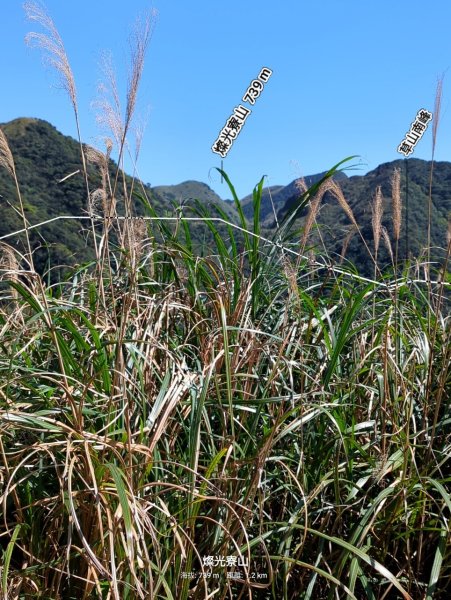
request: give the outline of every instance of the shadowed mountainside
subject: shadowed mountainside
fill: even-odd
[[[6,136],[14,158],[17,176],[24,205],[24,210],[30,226],[45,222],[59,216],[87,216],[89,212],[86,185],[84,178],[79,144],[75,139],[61,134],[48,122],[32,118],[19,118],[0,126]],[[87,262],[94,259],[92,240],[87,241],[88,219],[82,220],[54,220],[31,230],[31,236],[35,266],[40,273],[48,270]],[[177,207],[184,203],[186,216],[194,216],[194,212],[187,207],[193,204],[192,198],[199,198],[204,206],[220,203],[232,222],[236,214],[232,205],[221,200],[207,185],[196,182],[186,182],[177,186],[162,186],[157,189],[135,182],[134,187],[138,195],[145,195],[158,217],[176,216]],[[5,169],[0,169],[0,238],[23,228],[22,220],[18,212],[18,197],[13,179]],[[198,223],[191,226],[193,244],[198,246],[208,240],[208,232],[203,224]],[[88,170],[90,193],[101,187],[101,176],[96,167],[89,163]],[[145,203],[135,194],[133,201],[133,214],[140,216],[146,214]],[[123,214],[123,199],[119,185],[116,197],[118,214]],[[117,172],[117,164],[111,159],[109,165],[110,177],[113,182]],[[15,245],[21,236],[4,238],[5,242]],[[133,178],[126,176],[129,189]],[[218,226],[226,236],[225,227]],[[51,280],[59,278],[53,273]]]
[[[13,154],[27,218],[31,225],[44,222],[59,215],[88,215],[87,196],[80,156],[80,148],[77,141],[60,133],[50,124],[39,119],[21,118],[2,125]],[[371,220],[371,205],[377,186],[381,186],[384,209],[382,224],[387,230],[389,239],[393,240],[391,182],[394,169],[401,168],[402,229],[399,244],[399,257],[418,257],[426,244],[430,163],[416,158],[385,163],[365,175],[348,176],[342,171],[333,176],[340,186],[371,251],[374,247]],[[52,221],[32,231],[36,267],[42,272],[52,267],[87,262],[94,258],[92,244],[86,242],[88,221]],[[214,216],[219,216],[214,207],[218,204],[231,222],[238,223],[237,210],[231,202],[223,201],[206,183],[187,181],[180,184],[154,187],[134,185],[138,192],[145,193],[158,216],[176,216],[181,206],[186,216],[196,216],[194,208],[197,201],[202,210],[207,209]],[[318,253],[327,253],[333,261],[339,262],[343,243],[350,229],[351,221],[330,193],[325,193],[308,246]],[[431,231],[433,259],[440,261],[446,241],[447,224],[451,210],[451,162],[435,162],[432,190],[432,222]],[[264,235],[271,237],[275,232],[274,210],[280,218],[292,208],[299,197],[297,180],[288,185],[265,188],[262,196],[261,219]],[[5,169],[0,169],[0,238],[22,228],[14,182]],[[347,249],[346,257],[363,273],[371,273],[373,266],[360,236],[355,233]],[[211,243],[206,225],[199,223],[190,226],[195,247]],[[100,175],[91,164],[88,169],[91,192],[100,186]],[[241,200],[244,215],[251,221],[253,215],[252,194]],[[295,224],[294,230],[299,239],[308,209],[304,208]],[[379,253],[379,264],[385,265],[391,260],[388,249],[381,243]],[[144,204],[136,197],[133,210],[137,216],[145,214]],[[308,187],[316,183],[325,173],[304,177]],[[110,171],[113,178],[118,166],[110,160]],[[119,191],[117,201],[120,215],[122,201]],[[218,225],[226,240],[228,235],[225,227]],[[406,173],[408,177],[408,207],[406,200]],[[7,243],[16,243],[16,238],[6,238]]]
[[[362,236],[373,253],[374,249],[371,206],[377,187],[381,187],[384,211],[381,225],[386,228],[394,252],[392,196],[391,180],[395,169],[400,169],[401,181],[402,225],[398,247],[400,259],[420,257],[427,242],[427,232],[429,185],[431,163],[420,159],[405,159],[385,163],[364,175],[354,175],[348,178],[342,171],[333,177],[338,182],[359,226]],[[319,253],[323,253],[325,247],[332,260],[339,261],[344,241],[353,224],[331,193],[327,192],[322,199],[319,213],[316,220],[318,226],[312,233],[309,244]],[[435,162],[433,173],[431,221],[431,259],[440,261],[443,256],[443,249],[446,245],[448,221],[451,216],[451,162]],[[279,219],[294,206],[299,196],[297,182],[293,181],[286,187],[274,186],[263,191],[261,218],[266,228],[274,229],[275,223],[273,205]],[[346,256],[362,272],[368,274],[372,272],[373,266],[360,236],[355,232],[348,246]],[[378,262],[382,267],[390,261],[389,251],[381,239]],[[253,216],[252,196],[246,196],[242,201],[243,210],[249,220]],[[294,228],[302,229],[308,210],[307,206],[301,213]],[[304,178],[309,187],[320,180],[324,173]]]

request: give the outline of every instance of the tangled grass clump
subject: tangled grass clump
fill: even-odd
[[[0,391],[2,538],[4,547],[3,590],[16,598],[49,595],[53,598],[104,597],[105,589],[112,598],[206,598],[217,589],[220,597],[298,598],[320,598],[340,589],[352,597],[381,598],[395,588],[406,598],[442,597],[449,584],[449,405],[446,395],[449,378],[449,315],[432,309],[421,282],[403,279],[366,282],[344,272],[327,277],[301,260],[299,267],[275,246],[254,248],[252,235],[241,258],[218,237],[217,253],[201,258],[176,239],[156,244],[154,226],[164,235],[166,225],[152,220],[143,255],[134,263],[126,252],[121,264],[111,249],[100,286],[95,269],[83,268],[57,289],[47,289],[36,273],[5,271],[13,293],[4,292],[0,317]],[[208,557],[234,557],[243,564],[238,578],[228,578],[226,567],[208,568]]]
[[[132,210],[137,191],[128,189],[120,168],[114,181],[109,180],[107,165],[111,146],[94,157],[101,173],[102,189],[91,191],[87,180],[88,212],[96,262],[78,267],[67,280],[51,286],[33,267],[33,251],[16,181],[26,241],[22,252],[3,244],[0,273],[0,539],[2,547],[0,586],[3,599],[189,599],[226,598],[290,599],[361,598],[446,599],[451,589],[450,514],[450,319],[447,301],[450,242],[436,282],[413,275],[410,266],[394,264],[390,272],[380,273],[376,259],[374,279],[363,278],[353,270],[334,266],[327,255],[317,261],[304,257],[308,231],[298,240],[291,230],[300,209],[311,206],[307,222],[311,228],[324,188],[330,186],[344,210],[351,210],[332,177],[341,163],[310,189],[303,189],[297,206],[280,223],[272,240],[262,236],[259,219],[263,179],[254,187],[254,223],[250,229],[228,176],[224,172],[240,218],[240,225],[227,223],[219,206],[217,217],[198,204],[194,218],[182,212],[173,220],[155,214],[147,197],[148,218],[138,220]],[[211,246],[197,253],[191,240],[193,222],[211,232]],[[15,179],[14,161],[5,137],[1,137],[0,162]],[[125,216],[117,213],[119,181],[124,182]],[[373,223],[377,244],[381,234],[377,195]],[[142,69],[149,28],[137,52]],[[137,87],[141,75],[134,69],[131,84]],[[122,145],[131,119],[128,110]],[[126,96],[135,103],[137,88]]]

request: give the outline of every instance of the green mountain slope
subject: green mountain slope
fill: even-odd
[[[13,154],[27,218],[31,226],[48,221],[59,215],[88,215],[87,197],[78,142],[72,138],[61,134],[50,124],[39,119],[21,118],[1,125]],[[383,164],[365,175],[348,177],[342,172],[335,176],[358,222],[362,235],[372,252],[374,246],[371,222],[371,205],[377,186],[381,186],[384,202],[383,224],[387,230],[389,238],[393,241],[391,185],[391,177],[395,168],[401,168],[402,230],[399,246],[399,257],[418,257],[426,244],[430,163],[417,159],[407,159]],[[87,230],[88,220],[61,221],[47,223],[31,231],[35,265],[41,273],[53,267],[87,262],[95,258]],[[234,204],[222,200],[206,183],[187,181],[180,184],[154,187],[144,186],[144,190],[157,216],[174,217],[181,214],[192,217],[205,209],[213,216],[219,217],[214,205],[219,205],[231,222],[239,223]],[[352,223],[331,194],[325,194],[317,219],[317,227],[312,232],[308,245],[318,253],[327,253],[332,260],[339,262],[343,244]],[[440,261],[446,241],[447,224],[451,214],[451,162],[436,162],[434,166],[431,218],[432,258]],[[0,169],[0,238],[13,245],[20,244],[20,236],[4,237],[23,228],[18,211],[18,198],[14,183],[5,169]],[[262,198],[261,217],[264,235],[271,237],[275,232],[274,210],[281,217],[293,204],[300,195],[294,180],[288,186],[273,186],[264,190]],[[346,256],[362,273],[372,273],[373,265],[361,237],[356,233],[348,245]],[[214,252],[214,241],[205,223],[190,223],[193,247],[198,251],[206,247]],[[100,174],[92,164],[88,169],[90,193],[100,186]],[[389,252],[381,240],[378,260],[382,266],[390,262]],[[252,220],[252,195],[242,199],[243,213]],[[307,213],[305,208],[294,227],[295,237],[300,238]],[[144,204],[136,197],[133,202],[133,211],[137,216],[145,214]],[[224,225],[216,223],[223,241],[227,242],[228,232]],[[323,173],[305,177],[309,187],[322,177]],[[118,166],[110,160],[110,174],[114,178]],[[122,199],[118,192],[118,212],[123,214]],[[168,222],[169,229],[175,227],[175,223]]]
[[[271,186],[264,188],[260,213],[263,226],[272,226],[274,222],[274,209],[279,217],[281,212],[289,206],[290,202],[295,200],[300,194],[297,182],[299,180],[295,180],[286,186]],[[241,200],[243,211],[246,217],[251,220],[253,215],[252,200],[252,194],[249,194]],[[305,184],[309,187],[321,180],[326,174],[326,172],[304,177]],[[346,173],[340,172],[334,176],[334,180],[340,182],[347,179]]]
[[[362,236],[370,249],[374,253],[371,206],[378,186],[381,186],[384,210],[382,224],[386,229],[394,253],[392,197],[391,180],[395,168],[399,168],[401,176],[402,227],[398,247],[399,259],[408,257],[415,258],[420,256],[427,243],[428,202],[431,162],[415,159],[407,159],[384,163],[365,175],[348,177],[343,172],[333,178],[338,182],[360,228],[361,236],[355,232],[346,251],[346,258],[356,265],[361,273],[370,274],[373,270],[373,263],[362,240]],[[309,244],[317,253],[324,253],[324,247],[332,260],[340,261],[344,241],[353,224],[331,193],[326,193],[322,199],[320,211],[316,220],[317,226],[309,239]],[[435,162],[433,172],[431,221],[431,259],[441,262],[446,241],[448,221],[451,217],[451,162]],[[270,188],[272,203],[268,191],[263,195],[262,220],[267,229],[275,229],[274,209],[280,219],[294,204],[300,195],[295,180],[287,186]],[[378,262],[383,267],[391,262],[388,248],[381,239]],[[251,195],[242,200],[244,213],[251,220],[253,212]],[[295,225],[300,236],[308,211],[305,207]],[[319,180],[324,173],[305,178],[308,187]]]
[[[162,199],[170,203],[174,203],[177,205],[193,205],[193,202],[197,200],[204,206],[214,211],[214,205],[219,205],[229,218],[231,222],[238,223],[238,215],[233,203],[225,201],[206,184],[198,181],[190,180],[179,184],[163,186],[156,186],[152,188],[152,192]]]
[[[72,138],[61,134],[49,123],[38,119],[20,118],[0,126],[6,136],[13,155],[26,215],[30,226],[45,222],[62,215],[79,216],[88,214],[87,192],[81,163],[79,143]],[[89,220],[56,220],[33,229],[31,235],[35,266],[41,272],[61,266],[87,262],[94,259],[92,240],[87,243]],[[195,216],[189,206],[194,204],[192,198],[199,198],[203,206],[209,206],[211,211],[213,203],[221,203],[231,221],[235,219],[234,209],[229,203],[223,202],[207,185],[196,182],[186,182],[177,186],[165,186],[158,189],[144,186],[144,191],[157,215],[161,217],[173,217],[178,214],[176,208],[183,201],[186,216]],[[0,168],[0,239],[12,245],[23,243],[23,236],[8,236],[13,232],[21,230],[23,226],[18,210],[19,203],[14,181],[5,169]],[[196,223],[191,226],[194,245],[198,246],[208,241],[208,231],[205,225]],[[88,170],[90,193],[101,186],[101,178],[97,169],[90,164]],[[138,197],[133,199],[133,213],[139,216],[147,212]],[[118,213],[123,215],[123,200],[119,189],[117,196]],[[117,170],[117,165],[110,160],[110,175],[113,180]],[[135,185],[135,189],[142,194],[141,185]],[[226,228],[222,227],[221,231],[226,236]],[[132,178],[126,177],[130,187]],[[174,224],[168,223],[169,229],[173,228]]]

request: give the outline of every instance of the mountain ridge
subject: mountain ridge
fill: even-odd
[[[8,140],[14,159],[27,217],[31,224],[43,222],[58,214],[87,215],[86,192],[80,156],[80,146],[78,141],[62,134],[50,123],[31,117],[23,117],[0,125]],[[403,232],[399,242],[400,256],[419,256],[426,240],[430,161],[410,158],[383,163],[364,175],[348,175],[342,171],[335,173],[334,178],[339,184],[368,244],[372,245],[371,205],[377,186],[381,186],[384,206],[383,225],[392,239],[391,204],[391,177],[395,168],[401,168],[403,207]],[[172,214],[178,208],[187,206],[192,208],[197,200],[206,210],[214,210],[216,203],[232,222],[239,224],[237,209],[231,201],[224,200],[205,183],[191,179],[174,185],[143,186],[157,214],[161,216]],[[79,233],[80,224],[75,221],[59,226],[43,225],[39,232],[46,241],[37,251],[41,253],[40,265],[49,260],[48,247],[58,249],[49,262],[64,261],[70,264],[93,259],[93,255]],[[331,258],[340,260],[341,247],[348,233],[351,222],[333,197],[326,193],[309,246],[316,251],[324,243]],[[432,245],[443,248],[448,222],[451,212],[451,162],[434,162],[434,175],[432,189]],[[261,222],[267,235],[271,235],[276,225],[275,211],[278,219],[291,209],[299,197],[298,178],[285,185],[275,185],[263,189],[261,208]],[[0,224],[0,238],[23,227],[14,206],[17,200],[14,184],[5,169],[0,169],[0,206],[2,213]],[[355,235],[348,248],[348,255],[359,269],[368,272],[370,261],[360,237]],[[241,199],[241,206],[249,223],[253,217],[252,194]],[[304,177],[308,187],[324,176],[325,172]],[[308,212],[304,208],[296,222],[296,228],[301,228]],[[380,248],[381,263],[389,261],[389,249]],[[143,207],[137,202],[136,214],[143,214]],[[405,194],[406,177],[408,177],[408,206]],[[96,174],[91,170],[90,174],[96,185]],[[117,169],[117,165],[111,160],[110,169]]]

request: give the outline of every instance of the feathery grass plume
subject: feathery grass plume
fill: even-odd
[[[97,201],[102,200],[101,205],[105,216],[109,215],[112,216],[114,212],[115,205],[114,201],[108,203],[111,206],[109,210],[107,206],[108,197],[111,196],[111,189],[109,171],[109,157],[112,146],[111,140],[106,140],[106,154],[97,149],[89,146],[86,150],[86,157],[87,161],[97,167],[100,173],[101,179],[101,187],[90,194],[90,201],[99,202]],[[101,190],[103,193],[99,194]]]
[[[115,70],[113,64],[111,53],[103,52],[100,61],[100,67],[104,77],[104,81],[99,84],[97,90],[100,97],[91,104],[97,109],[96,120],[101,127],[106,127],[111,133],[116,143],[118,150],[121,146],[124,138],[124,127],[122,117],[122,112]]]
[[[64,46],[62,39],[53,21],[43,6],[36,2],[32,1],[24,3],[24,8],[27,18],[40,24],[48,33],[41,33],[31,32],[26,35],[25,40],[28,45],[37,47],[48,53],[46,60],[59,73],[63,89],[67,91],[75,113],[78,114],[76,89],[75,82],[72,71]]]
[[[397,242],[400,236],[401,226],[401,219],[402,207],[400,189],[400,168],[395,168],[391,179],[392,195],[392,200],[393,204],[392,208],[393,212],[393,225],[394,237]]]
[[[103,215],[107,215],[107,194],[103,188],[98,188],[90,194],[89,203],[89,214],[92,219],[99,214],[99,209],[102,211]]]
[[[135,141],[134,156],[135,165],[138,159],[143,139],[147,124],[147,116],[139,119],[137,123],[135,119],[134,130],[134,139]]]
[[[133,172],[132,181],[129,192],[129,196],[132,197],[134,193],[135,184],[137,183],[141,185],[141,188],[144,188],[139,174],[137,165],[140,152],[145,130],[146,129],[147,119],[141,118],[133,124],[134,143],[134,152],[132,153],[129,148],[129,155],[133,165]]]
[[[371,207],[372,211],[372,225],[374,242],[376,258],[377,258],[378,251],[381,234],[381,225],[383,213],[383,200],[381,190],[381,186],[377,186],[374,201]]]
[[[287,256],[282,256],[281,263],[283,270],[285,276],[291,290],[292,294],[296,296],[298,294],[297,273],[296,267],[295,267]]]
[[[15,177],[15,166],[14,161],[8,142],[4,133],[0,127],[0,166],[4,167],[13,178]]]
[[[357,228],[353,225],[352,225],[349,230],[344,240],[340,256],[339,264],[342,264],[344,260],[349,244],[351,240],[354,236],[357,230]]]
[[[19,264],[15,253],[12,247],[4,242],[0,242],[0,271],[7,271],[5,272],[15,271],[19,269]]]
[[[99,150],[91,146],[87,146],[85,150],[85,154],[87,162],[99,167],[103,164],[104,160],[104,156],[102,152]]]
[[[301,254],[303,254],[308,237],[319,210],[321,201],[325,193],[330,190],[331,186],[331,180],[327,179],[319,188],[313,199],[312,199],[310,203],[310,207],[304,226],[304,230],[303,235],[301,241]]]
[[[123,139],[119,152],[119,165],[121,164],[121,160],[126,143],[128,133],[135,111],[138,92],[143,72],[145,58],[156,18],[157,12],[153,9],[143,18],[137,20],[130,37],[131,59],[131,65],[127,89]],[[123,172],[123,180],[125,203],[125,213],[127,217],[132,217],[131,194],[130,190],[126,191],[125,176]],[[127,226],[127,222],[123,224]]]
[[[432,128],[432,160],[434,160],[435,148],[436,148],[437,132],[440,119],[441,108],[442,92],[444,75],[438,78],[437,83],[436,93],[434,105],[434,110]]]
[[[429,182],[428,209],[427,240],[427,271],[429,274],[428,278],[430,282],[431,236],[432,206],[432,192],[433,170],[437,136],[438,127],[440,120],[441,105],[443,81],[444,75],[438,78],[434,105],[434,109],[432,129],[432,149],[431,164]],[[432,293],[431,285],[429,285],[429,293]]]
[[[0,242],[0,281],[7,280],[14,282],[18,281],[18,272],[20,268],[19,262],[13,248],[9,245],[3,242]],[[13,288],[11,292],[13,299],[18,299],[18,294],[17,290]]]
[[[343,210],[354,225],[354,226],[358,228],[358,225],[353,214],[352,210],[349,205],[345,198],[340,186],[337,182],[330,178],[330,188],[326,191],[328,191],[336,198],[340,205]]]
[[[389,253],[391,258],[392,263],[394,263],[394,258],[391,244],[387,229],[384,227],[381,228],[381,233],[384,240],[384,242]]]
[[[96,119],[101,126],[107,126],[112,133],[117,145],[121,157],[127,133],[134,115],[139,87],[143,72],[145,57],[158,11],[152,10],[145,18],[137,21],[130,37],[131,55],[131,62],[126,95],[126,105],[124,118],[122,115],[122,109],[114,66],[111,53],[104,52],[101,57],[100,66],[104,76],[104,80],[98,87],[98,91],[101,98],[92,103],[98,110]]]
[[[113,148],[113,142],[110,137],[105,137],[104,140],[106,150],[106,154],[105,154],[107,161],[109,161]]]
[[[86,199],[89,203],[90,192],[86,161],[81,134],[75,80],[62,39],[53,21],[42,4],[33,0],[25,3],[24,8],[26,15],[29,20],[37,22],[47,33],[30,32],[26,35],[25,40],[28,45],[37,47],[46,53],[46,62],[52,66],[59,75],[62,87],[67,93],[73,108],[83,168],[83,173],[86,190]],[[97,241],[93,222],[91,225],[95,252],[98,258],[98,252]]]
[[[127,100],[125,116],[125,130],[127,130],[135,111],[137,95],[143,71],[146,53],[150,40],[157,15],[157,11],[154,9],[143,19],[138,19],[136,23],[130,39],[131,51],[131,71],[129,77],[127,93]]]
[[[127,233],[128,220],[132,215],[131,195],[126,183],[123,163],[124,151],[127,144],[127,136],[134,115],[139,87],[143,71],[146,52],[148,47],[157,12],[153,9],[145,18],[137,21],[130,39],[131,51],[131,65],[126,96],[126,105],[124,119],[122,119],[121,108],[115,74],[110,55],[103,55],[103,69],[107,84],[103,84],[99,89],[104,98],[96,103],[100,110],[97,118],[100,123],[108,126],[116,140],[118,147],[118,168],[111,189],[110,197],[115,198],[120,175],[124,189],[125,213],[127,219],[124,223],[123,231],[124,239],[132,234]],[[101,264],[105,261],[103,257]]]

